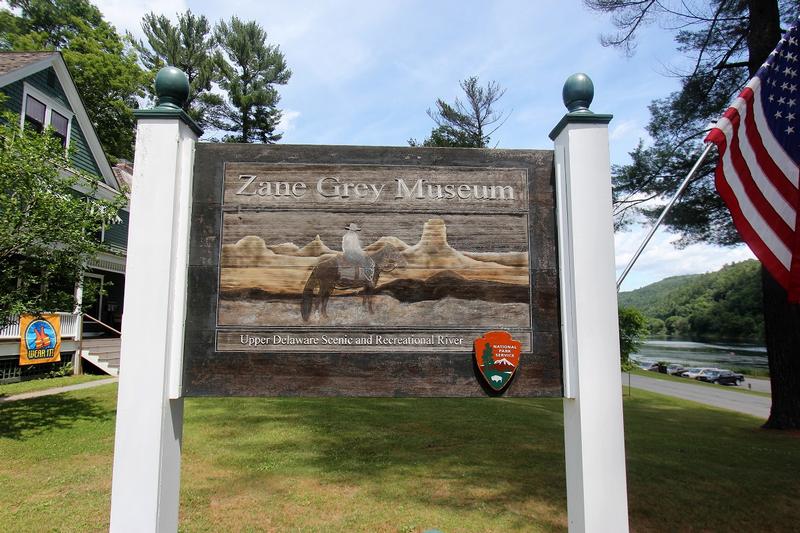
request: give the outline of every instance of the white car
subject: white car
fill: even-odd
[[[709,372],[719,372],[719,368],[691,368],[682,374],[682,376],[693,379],[700,379],[700,376],[704,376]]]
[[[711,371],[719,371],[715,368],[706,367],[702,368],[689,368],[680,374],[681,377],[687,377],[693,379],[697,379],[698,375],[704,372]]]

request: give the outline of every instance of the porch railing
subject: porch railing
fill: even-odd
[[[79,315],[70,313],[60,312],[55,313],[60,316],[61,330],[61,335],[62,339],[69,338],[77,338],[79,333],[78,331],[79,325]],[[18,316],[12,323],[0,329],[0,340],[11,340],[20,338],[20,326]]]

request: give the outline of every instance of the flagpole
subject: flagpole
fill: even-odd
[[[677,200],[682,194],[706,157],[713,147],[713,143],[708,143],[696,162],[686,177],[673,197],[667,205],[633,256],[616,282],[617,291],[619,291],[620,287],[627,275],[658,228],[669,211]]]

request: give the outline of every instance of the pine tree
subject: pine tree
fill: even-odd
[[[412,146],[461,147],[484,148],[489,145],[490,137],[504,122],[507,117],[504,113],[497,111],[494,106],[505,92],[498,83],[491,81],[484,87],[479,85],[478,78],[473,76],[458,83],[466,96],[466,102],[456,98],[453,105],[437,98],[435,111],[428,109],[427,113],[436,124],[429,137],[420,144],[413,138],[407,142]]]
[[[173,24],[167,17],[150,12],[142,18],[141,26],[147,41],[133,41],[132,35],[128,35],[139,55],[141,62],[150,73],[151,81],[148,88],[151,96],[155,96],[153,83],[154,77],[158,70],[166,65],[178,67],[187,75],[190,85],[190,92],[182,108],[202,127],[206,125],[206,116],[222,104],[222,96],[210,92],[217,72],[214,56],[215,45],[211,25],[204,15],[197,16],[189,10],[178,15],[177,25]]]
[[[280,97],[275,86],[286,84],[291,76],[291,71],[286,64],[284,56],[277,45],[267,44],[267,32],[255,22],[243,22],[234,15],[229,22],[221,21],[215,27],[215,38],[221,50],[215,57],[219,73],[219,85],[227,94],[227,101],[212,121],[214,127],[228,133],[224,140],[235,142],[255,142],[272,143],[281,139],[282,135],[274,132],[281,118],[281,112],[277,107]]]

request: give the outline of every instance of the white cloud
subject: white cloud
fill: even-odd
[[[277,129],[285,133],[289,131],[294,127],[296,119],[302,114],[298,111],[286,109],[282,111],[281,119],[277,126]]]
[[[633,267],[622,286],[623,291],[630,290],[673,276],[708,272],[717,270],[726,264],[755,258],[745,245],[730,248],[723,248],[703,243],[691,245],[681,249],[675,247],[674,243],[679,237],[663,230],[658,230]],[[619,276],[645,238],[646,230],[635,232],[620,232],[615,235],[616,265],[617,276]]]
[[[141,19],[146,13],[153,12],[157,14],[163,14],[174,19],[177,13],[187,11],[187,0],[95,0],[94,3],[104,15],[105,19],[112,23],[121,34],[128,30],[138,39],[144,36],[141,30]]]
[[[636,139],[643,137],[646,133],[643,128],[639,127],[637,119],[628,119],[616,124],[612,127],[608,138],[612,141],[616,141],[628,137],[633,133]]]

